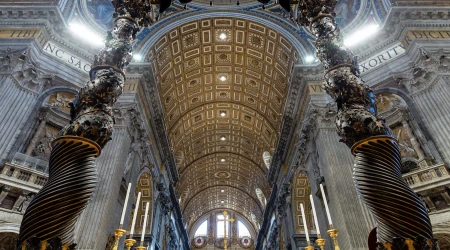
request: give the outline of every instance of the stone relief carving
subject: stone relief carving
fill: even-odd
[[[51,86],[53,81],[55,77],[55,73],[49,73],[39,68],[39,64],[31,62],[27,51],[24,51],[19,58],[18,64],[14,70],[13,74],[12,74],[17,83],[21,86],[27,89],[38,93],[42,91],[46,86]]]
[[[411,122],[407,103],[399,96],[389,93],[384,93],[376,95],[377,101],[377,107],[380,115],[387,120],[386,122],[393,132],[395,137],[399,143],[399,146],[402,158],[406,163],[405,167],[411,167],[407,161],[412,161],[417,165],[418,163],[427,165],[427,162],[422,161],[427,157],[423,150],[424,146],[421,144],[421,140],[416,135],[411,126]]]
[[[417,63],[413,65],[407,70],[403,72],[397,72],[393,73],[393,78],[398,81],[398,85],[405,86],[408,91],[412,93],[425,89],[431,86],[436,75],[438,73],[448,72],[450,68],[450,53],[445,51],[442,49],[434,52],[428,51],[422,48],[420,50],[421,54]]]

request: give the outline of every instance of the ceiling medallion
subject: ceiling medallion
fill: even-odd
[[[227,179],[231,177],[231,173],[224,171],[219,171],[215,173],[214,172],[214,177],[220,179]]]

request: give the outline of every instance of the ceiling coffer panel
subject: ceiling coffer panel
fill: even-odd
[[[241,19],[229,18],[214,18],[194,21],[178,27],[167,33],[156,42],[149,55],[155,71],[169,139],[181,178],[176,187],[186,217],[198,216],[211,209],[218,208],[236,209],[251,220],[251,214],[262,214],[262,206],[256,198],[255,188],[260,188],[268,197],[270,188],[265,178],[267,171],[262,159],[263,151],[273,152],[277,146],[286,97],[294,63],[298,60],[298,54],[290,42],[276,31],[261,24]],[[218,186],[228,188],[231,193],[223,200],[218,200],[222,190]]]

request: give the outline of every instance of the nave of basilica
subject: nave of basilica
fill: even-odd
[[[320,250],[450,250],[450,0],[62,0],[0,0],[0,250],[186,250],[191,249]]]

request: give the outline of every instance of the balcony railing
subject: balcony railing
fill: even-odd
[[[16,153],[12,161],[6,164],[0,172],[0,183],[37,193],[43,185],[47,182],[48,176],[48,162],[26,155],[20,153]]]
[[[415,192],[419,192],[431,188],[438,186],[446,185],[450,184],[450,177],[449,172],[445,165],[442,162],[441,164],[437,164],[429,167],[417,169],[407,173],[402,176],[406,183],[408,183]]]
[[[20,153],[16,153],[13,158],[11,162],[11,164],[18,165],[39,171],[41,172],[48,173],[48,162],[31,156]]]

